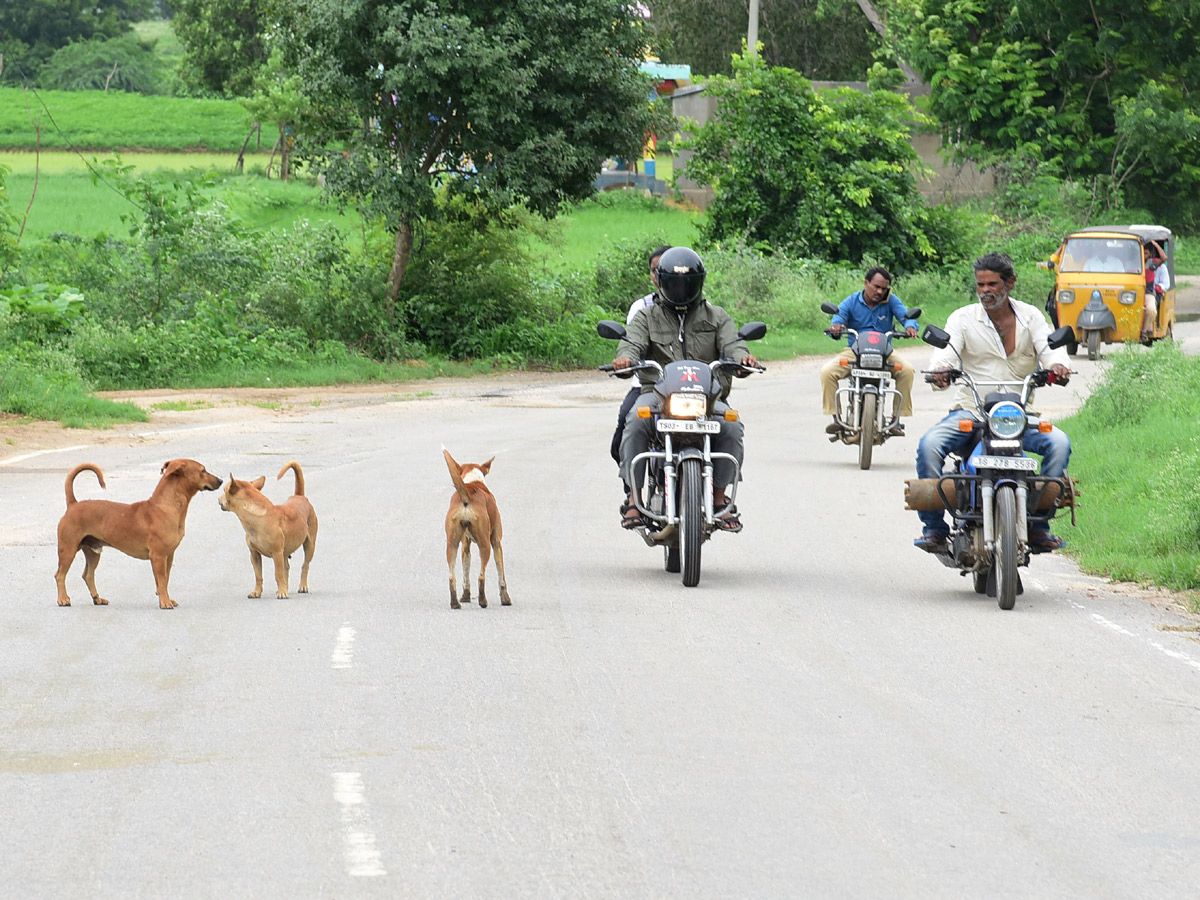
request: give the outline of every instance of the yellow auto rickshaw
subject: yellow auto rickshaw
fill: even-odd
[[[1073,356],[1084,345],[1090,360],[1098,359],[1100,344],[1138,341],[1148,345],[1159,339],[1172,339],[1175,316],[1174,242],[1170,229],[1156,225],[1092,226],[1068,234],[1050,260],[1039,265],[1055,272],[1055,283],[1045,306],[1056,328],[1065,325],[1074,328],[1075,338],[1066,347]]]

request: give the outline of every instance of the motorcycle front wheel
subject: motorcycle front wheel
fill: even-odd
[[[999,607],[1004,610],[1013,610],[1017,593],[1018,575],[1017,571],[1016,522],[1016,498],[1014,488],[1010,485],[1004,485],[997,489],[995,496],[995,549],[993,558],[996,574],[996,591]]]
[[[683,460],[680,465],[679,548],[683,586],[696,586],[700,579],[704,508],[702,462],[699,458],[692,457]]]
[[[878,398],[876,394],[868,393],[861,398],[861,410],[859,440],[859,464],[861,470],[869,470],[872,460],[873,448],[875,439],[877,404]]]

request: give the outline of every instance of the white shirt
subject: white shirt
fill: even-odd
[[[1051,349],[1047,343],[1052,329],[1041,311],[1037,307],[1009,298],[1016,320],[1016,338],[1012,355],[1006,355],[1003,340],[981,304],[977,302],[954,311],[948,318],[945,329],[951,335],[948,348],[935,350],[929,362],[930,369],[947,368],[961,368],[976,378],[987,381],[1019,381],[1039,367],[1048,368],[1058,363],[1069,368],[1070,360],[1065,348]],[[960,383],[951,409],[977,410],[974,397],[969,387]],[[979,388],[981,396],[997,389],[987,384]],[[961,357],[961,364],[951,349],[955,349]]]
[[[1169,273],[1167,263],[1163,262],[1155,268],[1154,282],[1155,286],[1160,288],[1164,291],[1168,290],[1171,286]]]
[[[634,301],[629,310],[627,316],[627,325],[631,324],[637,313],[645,309],[653,306],[655,301],[655,293],[650,293]]]

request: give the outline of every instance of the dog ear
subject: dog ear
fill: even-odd
[[[231,471],[228,483],[227,489],[230,494],[236,493],[238,490],[238,483]]]
[[[160,475],[174,475],[185,465],[183,460],[176,459],[174,460],[169,460],[164,463],[160,471]]]
[[[261,491],[265,485],[266,480],[265,476],[260,476],[260,477],[249,483],[257,490]]]
[[[488,460],[484,463],[479,465],[479,468],[482,472],[485,475],[489,474],[491,465],[495,458],[494,456]]]

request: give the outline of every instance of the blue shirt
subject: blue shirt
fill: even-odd
[[[918,326],[917,320],[909,317],[907,309],[896,295],[890,293],[886,302],[869,307],[863,298],[861,290],[844,299],[839,305],[837,313],[832,317],[831,324],[842,324],[859,332],[873,331],[888,332],[893,330],[893,319],[900,320],[903,324],[903,328]],[[853,346],[853,338],[847,335],[847,346]]]

